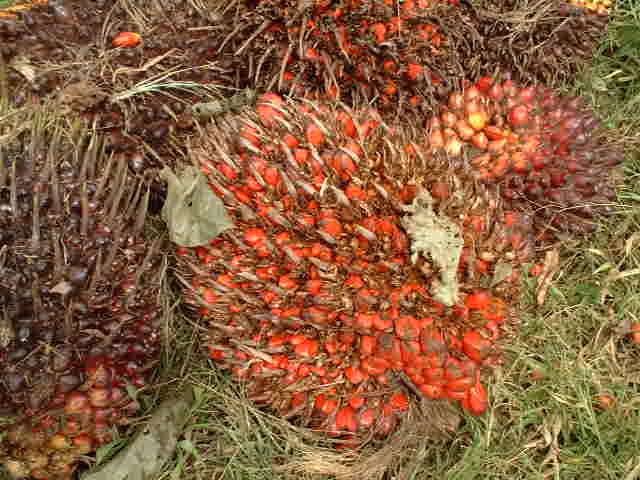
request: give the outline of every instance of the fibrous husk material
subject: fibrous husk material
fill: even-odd
[[[263,0],[255,2],[243,1],[235,4],[225,12],[221,31],[216,33],[218,54],[228,55],[233,59],[242,87],[246,84],[252,88],[315,99],[335,99],[353,106],[367,102],[394,116],[404,111],[430,109],[436,100],[453,87],[459,86],[464,74],[459,58],[463,50],[451,47],[449,36],[459,35],[461,45],[467,30],[454,31],[449,26],[460,25],[462,8],[454,2],[441,1],[394,4],[376,0],[350,0],[346,2],[299,2],[288,0]]]
[[[594,13],[584,8],[578,8],[561,1],[539,0],[480,0],[462,3],[467,21],[459,28],[467,31],[465,44],[458,42],[459,36],[452,36],[451,40],[458,43],[452,48],[464,48],[462,64],[468,78],[473,79],[484,74],[494,74],[499,71],[512,71],[515,80],[527,83],[540,82],[550,86],[560,85],[573,79],[591,57],[600,40],[604,38],[608,22],[608,16]]]
[[[114,430],[130,421],[137,413],[139,405],[127,392],[149,386],[162,343],[160,290],[166,268],[162,236],[150,239],[145,228],[150,194],[147,179],[131,175],[125,157],[105,153],[103,136],[78,122],[71,124],[51,104],[2,115],[0,146],[0,329],[0,372],[0,408],[10,421],[0,436],[0,463],[16,477],[29,476],[35,479],[66,480],[72,478],[80,458],[114,439]]]

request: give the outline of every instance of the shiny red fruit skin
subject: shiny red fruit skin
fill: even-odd
[[[463,352],[471,359],[476,362],[482,362],[488,354],[491,347],[491,342],[482,336],[478,331],[473,330],[466,333],[463,338]]]
[[[514,126],[522,126],[527,124],[529,120],[528,110],[525,105],[518,105],[511,109],[508,115],[509,122]]]
[[[468,409],[472,415],[478,416],[485,412],[488,406],[487,392],[485,388],[480,382],[480,377],[479,372],[476,375],[476,380],[474,385],[469,389],[468,396]]]
[[[128,47],[135,46],[139,44],[141,40],[140,34],[133,32],[120,32],[112,41],[112,45],[115,47]]]

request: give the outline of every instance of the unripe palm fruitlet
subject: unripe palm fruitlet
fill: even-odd
[[[516,80],[530,82],[542,82],[550,86],[573,80],[593,55],[593,51],[605,36],[608,20],[603,2],[588,2],[589,6],[578,0],[569,3],[562,1],[534,2],[527,0],[478,0],[465,3],[469,13],[469,41],[475,54],[464,55],[463,65],[468,75],[477,77],[483,72],[512,71]],[[465,48],[465,44],[458,43],[455,48]]]
[[[501,202],[460,162],[443,151],[429,151],[426,129],[407,125],[399,129],[384,124],[375,110],[351,110],[319,104],[289,103],[270,92],[261,97],[255,110],[226,118],[209,127],[191,153],[226,208],[235,225],[205,246],[176,249],[187,300],[209,323],[209,356],[246,383],[249,397],[284,416],[334,436],[356,439],[372,434],[387,435],[425,398],[455,400],[473,414],[480,414],[487,408],[487,392],[481,381],[481,369],[498,361],[497,341],[510,314],[510,302],[517,291],[521,265],[533,259],[532,218],[520,212],[501,209]]]
[[[3,416],[16,421],[6,427],[0,441],[0,463],[15,477],[54,480],[71,479],[79,457],[114,439],[114,429],[135,415],[139,405],[128,395],[128,388],[141,389],[148,383],[159,353],[160,333],[159,291],[163,269],[160,240],[145,239],[144,225],[149,197],[147,181],[130,176],[126,158],[105,153],[98,133],[69,126],[54,113],[44,109],[22,120],[29,128],[14,137],[7,134],[0,145],[0,351],[0,404]]]
[[[475,85],[450,95],[447,105],[443,106],[440,114],[429,121],[429,143],[432,149],[446,151],[468,163],[479,181],[493,186],[512,207],[529,205],[536,209],[539,215],[552,218],[556,226],[566,229],[584,228],[590,225],[582,220],[610,211],[616,198],[613,170],[621,163],[623,155],[611,132],[604,131],[590,109],[586,107],[580,98],[564,97],[549,89],[538,86],[522,87],[510,80],[497,81],[489,77],[482,77]]]

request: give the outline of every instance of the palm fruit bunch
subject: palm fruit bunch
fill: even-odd
[[[568,3],[562,1],[534,2],[527,0],[480,0],[467,3],[469,38],[474,55],[467,55],[463,63],[468,78],[479,77],[483,72],[510,71],[515,75],[517,80],[528,82],[540,82],[550,85],[557,85],[573,79],[591,57],[595,48],[605,36],[609,15],[593,13],[592,9],[578,7],[579,1]],[[466,48],[459,41],[454,48]],[[604,11],[599,6],[596,11]]]
[[[488,406],[481,371],[500,360],[498,340],[502,337],[523,265],[535,256],[531,217],[518,211],[501,209],[501,199],[475,180],[463,163],[441,151],[429,150],[425,128],[406,125],[399,129],[385,124],[376,110],[351,110],[320,103],[287,103],[275,93],[263,94],[254,110],[221,119],[207,128],[190,153],[218,198],[222,200],[234,226],[203,246],[176,248],[178,265],[187,303],[209,323],[208,355],[246,385],[249,398],[318,431],[350,441],[391,433],[425,401],[456,401],[473,414],[481,414]]]
[[[101,32],[104,15],[112,2],[108,0],[102,0],[87,3],[82,0],[32,0],[10,5],[4,9],[0,9],[0,61],[4,61],[9,67],[8,74],[8,82],[10,89],[10,100],[17,104],[27,103],[31,94],[42,96],[52,92],[57,93],[67,81],[60,69],[50,67],[54,61],[59,67],[67,62],[84,60],[83,55],[89,60],[89,54],[82,49],[70,47],[80,45],[85,46],[93,43],[96,32]]]
[[[478,180],[496,187],[503,198],[511,204],[511,208],[535,209],[545,221],[552,220],[552,224],[566,230],[588,228],[590,224],[587,220],[594,215],[609,212],[616,197],[614,179],[615,167],[621,163],[624,155],[611,134],[600,128],[600,123],[578,97],[562,97],[550,89],[539,86],[522,87],[506,76],[501,80],[485,77],[463,91],[452,93],[440,113],[429,121],[429,143],[432,150],[444,150],[451,156],[462,159],[469,164]]]
[[[17,19],[19,12],[23,12],[29,10],[37,5],[46,5],[48,2],[48,0],[31,0],[33,1],[22,3],[14,3],[12,2],[5,6],[0,9],[0,19],[13,20]]]
[[[601,15],[607,15],[610,11],[613,5],[613,0],[570,0],[568,3],[573,6],[585,9],[590,12]]]
[[[143,232],[149,198],[148,181],[130,176],[127,158],[106,153],[97,134],[79,127],[70,128],[51,111],[45,110],[25,116],[23,123],[32,127],[5,135],[0,146],[0,318],[0,407],[3,418],[9,421],[0,437],[0,463],[13,477],[55,480],[71,478],[79,458],[114,438],[115,428],[135,416],[138,406],[129,393],[147,386],[159,356],[161,316],[159,298],[163,262],[161,240],[149,241]]]
[[[220,36],[219,56],[232,52],[240,78],[247,79],[249,87],[316,99],[338,99],[353,105],[363,101],[375,101],[379,108],[396,110],[403,105],[407,108],[429,102],[433,94],[443,89],[448,81],[462,78],[463,73],[455,59],[457,52],[449,50],[441,23],[452,17],[458,9],[458,0],[409,0],[399,3],[388,0],[351,0],[344,2],[325,0],[302,2],[286,0],[262,0],[243,4],[237,12],[229,8],[229,34]]]

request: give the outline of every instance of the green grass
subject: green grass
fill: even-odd
[[[588,98],[606,125],[618,128],[630,145],[624,167],[626,180],[619,193],[620,206],[611,218],[603,219],[596,233],[581,241],[570,240],[558,245],[562,263],[542,307],[535,304],[535,284],[530,285],[522,301],[518,322],[514,329],[514,339],[505,348],[506,363],[496,371],[490,386],[491,408],[483,417],[464,417],[461,427],[450,441],[437,442],[426,439],[406,446],[404,463],[396,462],[386,478],[463,480],[480,479],[632,480],[640,477],[640,346],[632,344],[626,336],[628,322],[640,319],[640,185],[637,181],[640,174],[640,118],[637,114],[640,96],[640,6],[631,0],[619,2],[606,39],[583,76],[565,90]],[[173,461],[165,469],[161,479],[223,479],[252,480],[280,478],[313,479],[348,478],[382,478],[382,473],[374,469],[362,477],[362,470],[383,461],[381,453],[372,447],[351,456],[339,456],[323,447],[322,441],[249,405],[243,398],[242,389],[217,372],[214,365],[198,357],[193,331],[183,319],[175,319],[172,358],[166,358],[165,378],[179,378],[179,388],[195,388],[196,399],[189,425]],[[605,393],[614,398],[613,408],[601,409],[596,398]]]
[[[14,3],[18,3],[14,0],[0,0],[0,8],[3,8],[9,6]]]

